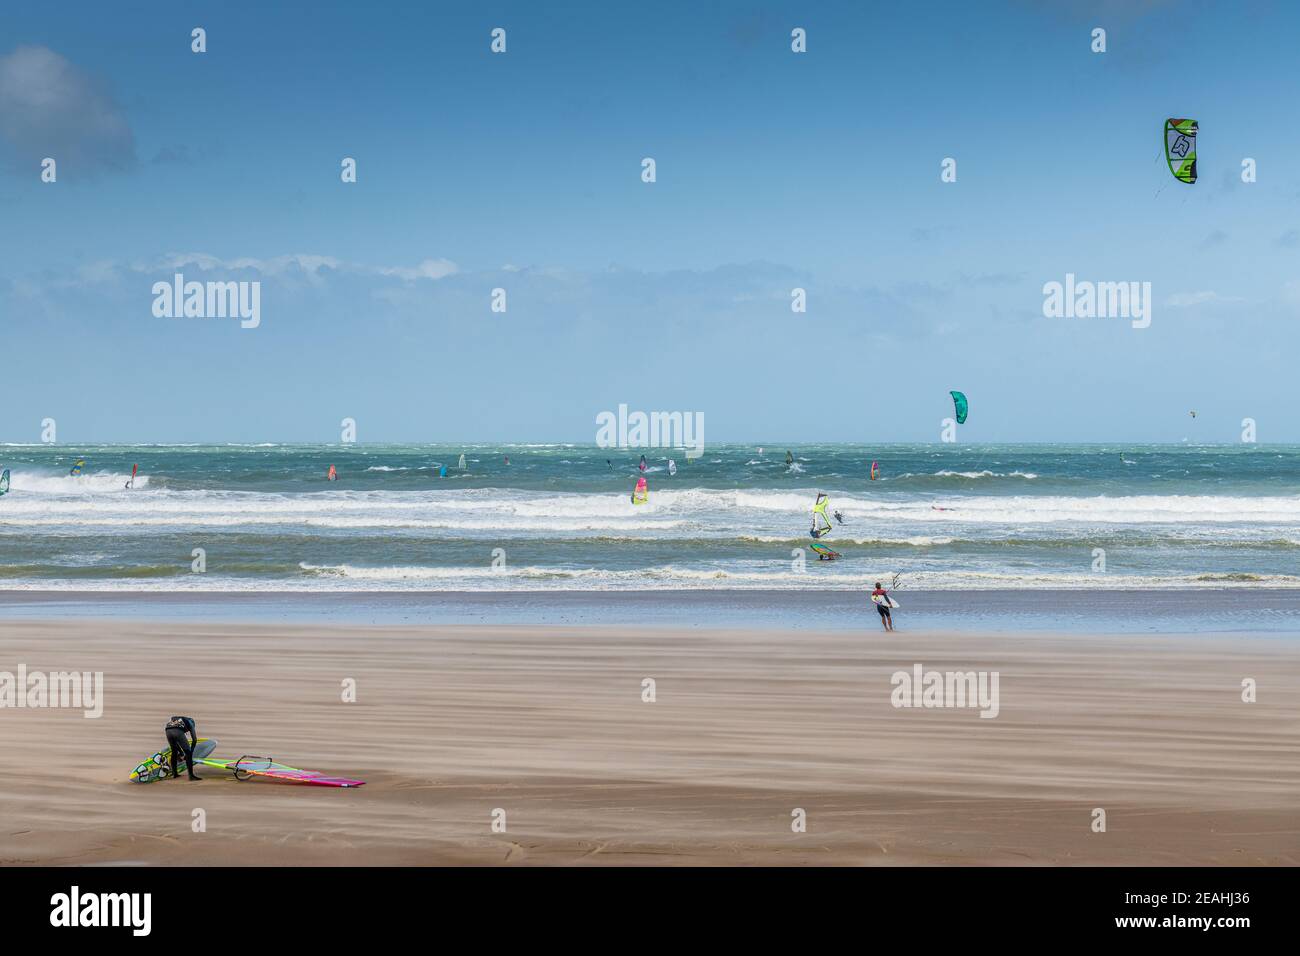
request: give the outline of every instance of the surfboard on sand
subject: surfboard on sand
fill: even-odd
[[[171,748],[164,748],[136,766],[130,775],[130,780],[137,783],[148,783],[171,776],[170,763]],[[199,738],[194,747],[193,754],[196,764],[211,754],[216,748],[218,740],[208,738]],[[183,756],[178,761],[178,772],[186,772],[186,763]]]

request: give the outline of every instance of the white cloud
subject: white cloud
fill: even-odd
[[[1224,296],[1210,290],[1204,290],[1190,293],[1177,293],[1170,296],[1165,300],[1164,305],[1171,308],[1181,308],[1202,305],[1207,303],[1230,304],[1240,303],[1246,301],[1244,298],[1232,296]]]
[[[125,116],[104,85],[59,54],[43,46],[21,47],[0,58],[0,137],[9,145],[13,160],[34,170],[42,159],[52,156],[59,164],[61,176],[105,169],[125,169],[135,164],[134,137]]]
[[[437,280],[457,273],[459,270],[457,264],[445,259],[424,259],[415,268],[399,267],[382,267],[375,270],[381,274],[409,280],[425,279]]]

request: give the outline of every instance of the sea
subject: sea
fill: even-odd
[[[0,468],[11,472],[11,491],[0,499],[0,590],[415,592],[758,590],[853,591],[878,580],[900,590],[1300,589],[1300,446],[847,444],[795,445],[708,445],[698,459],[667,449],[633,451],[574,444],[0,445]],[[829,495],[834,528],[821,542],[841,556],[825,562],[809,549],[813,504],[819,492]],[[644,473],[650,502],[634,506],[630,492]],[[79,458],[86,462],[80,476],[68,474]]]

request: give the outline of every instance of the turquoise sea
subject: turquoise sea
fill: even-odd
[[[567,444],[267,445],[0,445],[0,468],[11,470],[12,490],[0,499],[0,590],[153,591],[397,591],[426,592],[859,589],[868,578],[923,591],[998,589],[1283,589],[1300,587],[1300,445],[710,445],[696,461],[670,450],[645,449],[650,502],[636,507],[630,499],[642,451]],[[823,563],[808,548],[812,503],[820,490],[843,519],[824,540],[841,558]],[[87,464],[78,478],[68,472],[79,457]],[[195,548],[202,550],[204,569],[195,571]],[[872,460],[879,463],[879,481],[869,479]],[[134,489],[123,487],[138,464]],[[332,463],[340,480],[324,480]]]

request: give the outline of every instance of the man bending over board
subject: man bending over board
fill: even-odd
[[[165,726],[165,733],[170,749],[170,770],[173,778],[178,778],[178,756],[183,753],[187,768],[189,780],[200,780],[194,772],[193,748],[197,743],[196,724],[193,718],[186,716],[172,716]],[[187,732],[190,740],[186,740]]]

